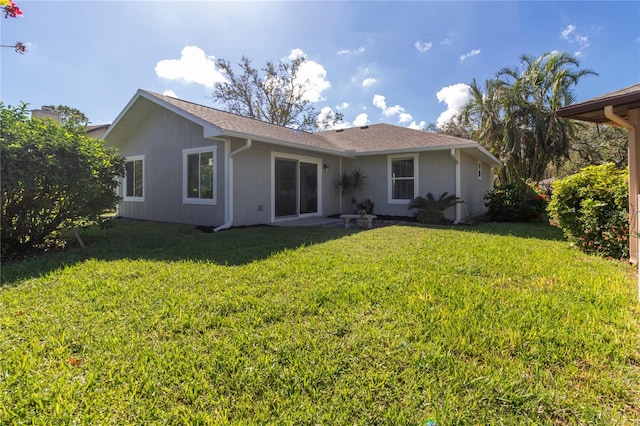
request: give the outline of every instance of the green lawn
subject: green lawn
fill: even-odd
[[[640,317],[634,268],[623,263],[585,255],[569,248],[556,229],[546,226],[494,225],[452,229],[397,226],[361,231],[332,228],[288,228],[256,227],[206,234],[188,227],[116,220],[113,228],[84,235],[87,249],[72,249],[2,266],[0,294],[0,424],[359,424],[422,425],[431,418],[439,424],[638,424],[640,420]]]

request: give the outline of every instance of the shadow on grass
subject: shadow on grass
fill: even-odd
[[[488,222],[473,226],[463,227],[465,226],[455,228],[464,231],[491,234],[505,236],[512,236],[522,238],[531,238],[544,240],[563,241],[565,240],[562,230],[546,223],[530,223]]]
[[[172,262],[177,261],[211,262],[222,265],[240,265],[266,258],[279,252],[343,237],[359,231],[340,228],[307,227],[301,228],[289,228],[265,226],[234,228],[217,233],[206,233],[191,226],[118,219],[113,219],[108,229],[90,228],[84,231],[81,235],[86,247],[82,250],[74,237],[70,237],[68,246],[64,251],[42,254],[18,261],[5,263],[0,271],[0,287],[11,284],[17,281],[45,275],[52,271],[90,259],[109,260],[134,259]]]

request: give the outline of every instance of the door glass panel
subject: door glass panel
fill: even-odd
[[[274,169],[275,168],[275,217],[289,216],[293,216],[297,214],[297,190],[296,186],[297,180],[297,161],[284,159],[275,159]]]
[[[300,171],[300,214],[312,213],[316,213],[318,209],[317,204],[318,170],[317,164],[301,162],[299,163]]]

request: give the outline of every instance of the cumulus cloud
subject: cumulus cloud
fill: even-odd
[[[431,49],[432,45],[432,43],[430,42],[426,42],[416,41],[414,45],[419,52],[424,53]]]
[[[456,84],[444,87],[439,91],[437,92],[436,96],[439,102],[447,104],[447,110],[441,113],[437,120],[437,125],[442,126],[451,120],[455,115],[459,113],[464,105],[471,99],[470,86],[463,83]]]
[[[365,52],[365,47],[363,46],[361,46],[354,50],[344,49],[342,49],[337,52],[338,55],[355,54],[361,54]]]
[[[410,115],[412,114],[404,113],[400,113],[399,116],[398,122],[402,124],[407,123],[409,123],[414,118]]]
[[[415,123],[417,122],[413,121],[412,122],[408,127],[408,128],[416,130],[424,130],[426,125],[426,122],[424,121],[419,122],[421,123]]]
[[[405,112],[404,108],[398,105],[393,105],[395,106],[390,107],[386,105],[386,98],[382,95],[376,94],[373,98],[373,105],[381,109],[384,116],[388,117]]]
[[[338,110],[340,110],[348,108],[350,104],[346,102],[344,102],[335,107]]]
[[[365,113],[360,113],[353,121],[353,126],[359,127],[364,126],[368,124],[368,115]]]
[[[469,58],[477,55],[481,53],[481,50],[479,49],[474,49],[469,52],[460,56],[460,61],[463,61]]]
[[[173,97],[174,98],[178,98],[178,96],[171,90],[165,90],[162,94],[165,96]]]
[[[170,80],[178,80],[187,83],[194,83],[203,85],[209,88],[213,87],[216,82],[226,82],[225,76],[215,68],[215,56],[207,56],[203,50],[196,46],[186,46],[182,49],[180,59],[167,59],[157,62],[155,69],[156,76]]]
[[[299,68],[294,84],[300,84],[305,86],[305,93],[304,98],[311,102],[317,102],[323,99],[322,92],[332,86],[326,78],[327,73],[322,65],[314,61],[307,60],[305,52],[297,48],[296,49],[292,49],[288,57],[291,61],[300,58],[304,59]]]
[[[376,83],[377,80],[374,78],[367,78],[362,82],[362,86],[365,87],[369,87]]]

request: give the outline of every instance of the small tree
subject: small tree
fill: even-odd
[[[347,195],[351,198],[352,210],[354,210],[357,201],[354,197],[355,193],[362,192],[367,182],[368,178],[364,173],[360,167],[349,172],[344,172],[339,176],[338,185],[341,188],[343,196]]]
[[[64,227],[75,226],[98,220],[103,212],[114,207],[118,200],[116,193],[117,178],[124,175],[124,162],[114,149],[106,148],[102,141],[86,136],[84,126],[63,126],[49,119],[28,118],[26,103],[16,107],[6,107],[0,101],[0,131],[2,198],[2,213],[0,230],[2,243],[1,253],[3,258],[18,254],[34,247],[45,246],[55,239],[57,231]]]
[[[322,122],[318,123],[318,114],[312,102],[307,99],[309,80],[301,80],[299,70],[306,60],[302,57],[295,58],[289,63],[281,61],[277,64],[269,61],[261,71],[253,67],[250,58],[243,56],[239,65],[241,73],[237,74],[229,61],[220,58],[216,62],[217,68],[226,75],[228,82],[215,83],[212,95],[213,99],[225,105],[228,111],[233,113],[278,125],[308,131],[325,129],[342,120],[342,113],[331,113],[323,118]]]

